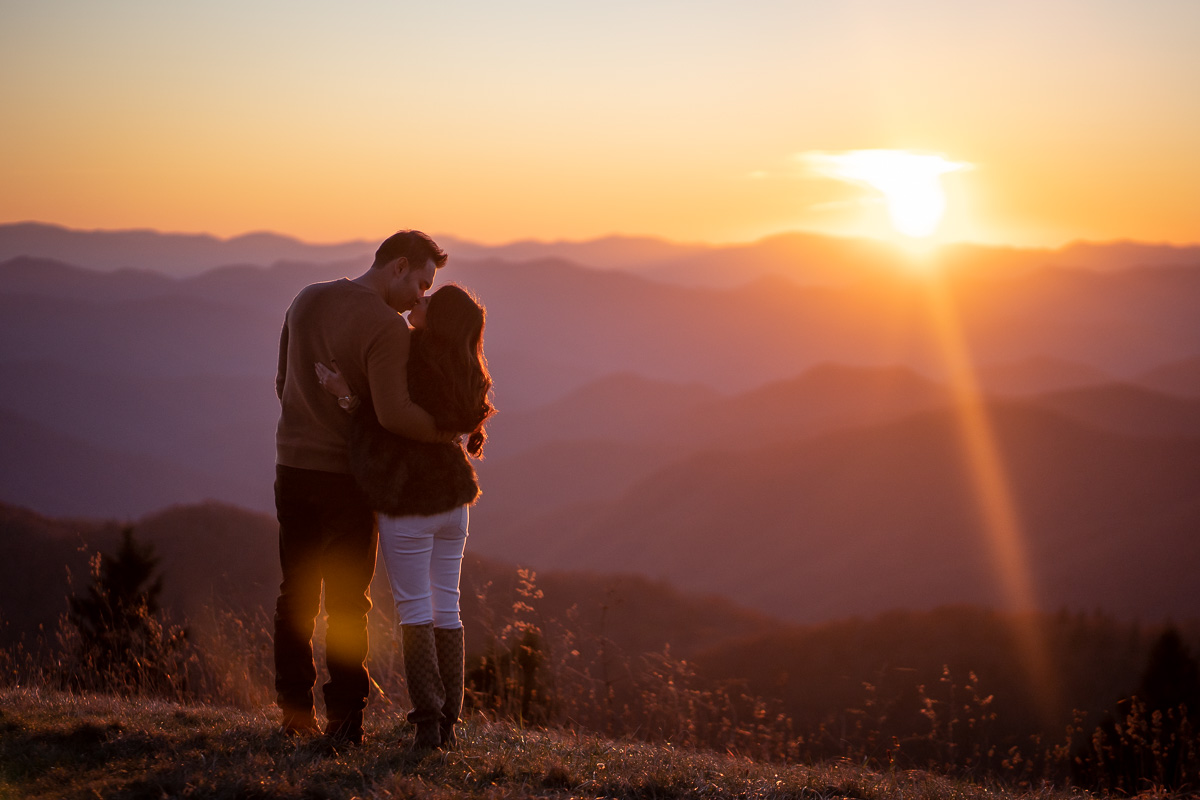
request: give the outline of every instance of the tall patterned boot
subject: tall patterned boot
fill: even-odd
[[[438,669],[445,696],[440,724],[441,746],[447,749],[455,749],[458,743],[455,726],[460,720],[464,694],[464,663],[465,659],[464,638],[464,629],[460,627],[452,629],[435,628],[434,633],[436,642]]]
[[[413,746],[413,750],[425,750],[437,748],[441,743],[440,723],[442,718],[445,695],[439,673],[434,630],[432,623],[419,625],[401,625],[405,675],[409,695],[413,708],[408,715],[408,721],[417,727]]]

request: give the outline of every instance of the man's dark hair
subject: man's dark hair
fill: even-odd
[[[384,265],[401,257],[406,257],[409,264],[421,269],[428,260],[433,260],[436,268],[442,268],[449,257],[427,234],[416,230],[402,230],[387,238],[376,251],[373,268],[380,268]]]

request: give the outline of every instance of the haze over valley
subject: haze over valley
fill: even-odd
[[[718,594],[777,619],[809,622],[950,604],[1005,605],[961,437],[960,397],[924,277],[905,267],[906,257],[877,242],[798,234],[725,248],[643,239],[488,247],[447,239],[452,261],[438,277],[474,290],[489,308],[486,343],[499,410],[480,472],[484,494],[472,512],[471,552],[537,568],[639,573],[687,591]],[[91,233],[26,224],[0,226],[0,443],[0,501],[53,517],[136,519],[171,506],[210,499],[266,514],[272,510],[275,357],[283,310],[303,284],[361,272],[371,249],[361,243],[315,247],[267,234],[231,240],[153,234]],[[1200,559],[1194,534],[1200,521],[1200,248],[1078,244],[1057,250],[961,247],[940,255],[942,274],[1019,513],[1040,606],[1094,610],[1147,619],[1200,614],[1188,576]]]

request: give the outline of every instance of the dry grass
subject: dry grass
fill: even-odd
[[[273,713],[208,706],[188,706],[150,699],[124,700],[110,696],[10,689],[0,693],[0,798],[282,798],[541,798],[592,797],[637,798],[902,798],[906,800],[989,800],[1079,797],[1049,790],[1012,793],[918,771],[875,772],[849,763],[781,766],[663,744],[608,740],[589,735],[529,730],[475,718],[465,724],[460,751],[419,756],[406,752],[412,729],[398,716],[376,715],[363,746],[338,752],[317,739],[287,740],[274,731]]]
[[[1048,786],[1080,786],[1117,793],[1169,796],[1157,787],[1173,787],[1180,798],[1200,783],[1200,740],[1185,706],[1150,712],[1144,702],[1130,699],[1097,725],[1079,712],[1062,736],[998,736],[994,703],[972,672],[962,684],[945,668],[940,680],[893,697],[867,683],[861,706],[799,726],[775,702],[750,694],[739,681],[709,681],[668,650],[629,657],[603,638],[591,642],[566,624],[540,618],[534,574],[522,572],[515,605],[487,626],[483,654],[468,662],[468,706],[476,711],[462,751],[425,761],[404,753],[409,728],[403,720],[405,688],[395,626],[377,612],[370,617],[372,696],[366,715],[370,745],[339,755],[314,742],[287,741],[273,733],[270,618],[211,609],[198,621],[195,635],[159,636],[167,623],[143,613],[117,632],[127,662],[98,658],[109,651],[90,647],[65,615],[54,635],[0,649],[0,797],[312,797],[492,796],[745,797],[1050,797]],[[322,633],[318,625],[316,661],[323,662]],[[1006,786],[1009,794],[980,787]]]

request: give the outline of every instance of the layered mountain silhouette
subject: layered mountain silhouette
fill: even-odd
[[[484,495],[473,511],[472,551],[541,568],[638,572],[695,591],[721,593],[764,612],[799,622],[956,602],[1003,603],[959,434],[956,396],[929,287],[877,244],[797,234],[726,249],[616,238],[592,243],[520,243],[498,249],[447,241],[454,256],[437,281],[456,280],[488,304],[487,347],[499,410],[480,472]],[[142,233],[126,237],[0,225],[0,324],[0,500],[52,515],[138,518],[175,503],[212,499],[270,513],[276,402],[272,391],[278,336],[286,304],[303,285],[365,270],[372,248],[325,249],[263,237],[226,241]],[[1200,430],[1200,265],[1194,249],[1128,245],[1032,251],[960,247],[943,252],[951,320],[973,362],[1024,527],[1039,600],[1046,607],[1099,608],[1146,617],[1195,612],[1180,567],[1193,557]]]
[[[1010,363],[997,363],[981,366],[976,373],[976,378],[982,388],[1000,394],[1028,394],[1098,385],[1112,381],[1114,377],[1090,365],[1037,356]]]
[[[547,567],[613,569],[629,564],[686,589],[715,591],[784,618],[807,622],[847,614],[873,614],[891,607],[930,608],[952,602],[1004,605],[1005,599],[955,414],[949,409],[920,413],[878,426],[848,429],[796,443],[743,452],[703,451],[656,471],[611,497],[563,503],[556,513],[539,504],[540,513],[509,528],[498,519],[476,543],[482,553],[506,553]],[[1006,404],[992,407],[995,433],[1022,525],[1027,561],[1044,607],[1106,608],[1131,616],[1195,615],[1200,610],[1187,574],[1200,556],[1193,533],[1200,525],[1200,439],[1132,437],[1093,428],[1040,408]],[[508,485],[509,503],[518,489]]]
[[[194,275],[214,268],[238,264],[269,265],[281,260],[330,261],[370,258],[378,244],[359,241],[330,245],[307,244],[293,238],[265,232],[253,233],[227,239],[201,234],[164,233],[152,230],[82,231],[44,223],[24,222],[0,225],[0,261],[20,256],[33,256],[88,266],[101,271],[135,270],[148,271],[176,277]]]
[[[67,515],[109,515],[120,518],[133,516],[140,509],[160,508],[167,497],[179,502],[193,502],[221,496],[248,505],[260,505],[262,491],[256,492],[252,484],[215,473],[190,468],[184,463],[97,445],[85,439],[68,435],[34,421],[0,411],[0,449],[4,454],[0,464],[0,482],[5,497],[17,498],[30,507],[59,509],[59,513]]]
[[[887,245],[871,240],[795,232],[769,236],[753,243],[724,245],[681,244],[651,237],[610,236],[588,241],[523,241],[488,246],[437,233],[435,240],[457,260],[497,259],[514,262],[558,258],[591,268],[623,271],[683,285],[729,288],[766,276],[784,277],[804,284],[845,285],[911,267],[908,257]],[[278,262],[320,263],[369,260],[378,242],[356,241],[332,244],[312,244],[265,231],[225,239],[203,234],[163,233],[151,230],[81,231],[41,222],[0,223],[0,262],[23,255],[83,265],[102,271],[141,270],[184,278],[229,265],[269,266]],[[1117,271],[1133,267],[1195,265],[1200,262],[1200,248],[1125,242],[1099,243],[1077,242],[1058,249],[1020,248],[958,244],[943,247],[937,258],[943,269],[1015,273],[1052,266],[1101,271]]]
[[[1154,389],[1168,393],[1191,396],[1200,396],[1200,356],[1162,365],[1138,375],[1137,382]]]

